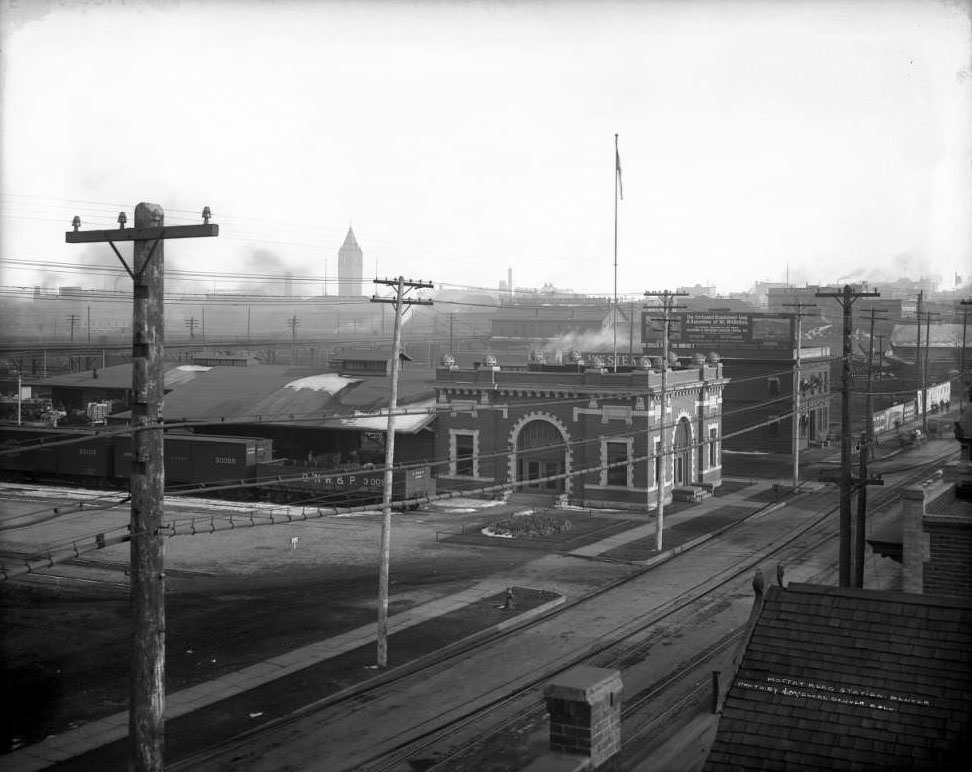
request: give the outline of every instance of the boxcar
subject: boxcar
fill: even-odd
[[[3,427],[0,431],[0,450],[11,451],[17,448],[25,448],[14,452],[6,452],[0,455],[0,470],[12,473],[15,476],[33,479],[42,478],[53,478],[58,476],[60,464],[63,458],[65,467],[76,472],[81,468],[80,449],[90,441],[85,433],[71,430],[45,429],[22,427]],[[80,444],[56,444],[46,448],[43,443],[57,443],[65,440],[85,440]],[[102,461],[96,452],[88,458]],[[97,463],[91,463],[91,469],[96,470]],[[74,458],[78,458],[78,463],[74,463]]]
[[[276,501],[299,501],[337,507],[380,503],[383,499],[384,483],[384,471],[379,468],[332,471],[296,464],[257,465],[257,479],[262,481],[261,489],[267,490]],[[394,470],[392,500],[398,502],[433,495],[435,491],[435,481],[428,466]]]
[[[66,444],[57,446],[57,473],[59,477],[101,485],[106,484],[114,478],[114,468],[113,445],[111,438],[105,437],[90,437],[82,442]]]

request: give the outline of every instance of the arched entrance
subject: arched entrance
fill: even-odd
[[[557,427],[548,421],[540,419],[534,419],[522,426],[516,438],[516,474],[518,482],[524,482],[522,490],[529,490],[562,493],[565,489],[565,479],[543,480],[543,478],[564,474],[566,469],[566,449],[564,439]]]
[[[692,446],[692,440],[691,425],[688,419],[683,417],[679,421],[676,427],[673,448],[674,476],[674,483],[676,487],[692,484],[692,468],[691,464]]]

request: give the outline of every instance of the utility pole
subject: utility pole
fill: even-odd
[[[76,314],[68,314],[67,319],[70,325],[70,341],[73,345],[74,341],[74,336],[75,328],[76,324],[80,321],[80,315]]]
[[[616,165],[614,181],[614,287],[612,309],[613,353],[613,372],[617,373],[617,286],[618,264],[618,204],[619,198],[623,200],[620,159],[618,144],[618,132],[615,136]]]
[[[66,232],[66,243],[108,242],[133,281],[134,297],[133,319],[132,448],[130,537],[131,541],[130,585],[133,631],[129,724],[129,769],[138,772],[159,772],[163,769],[165,629],[163,544],[162,526],[164,482],[162,401],[164,390],[164,239],[218,236],[218,225],[209,225],[210,207],[203,209],[204,225],[165,227],[162,206],[143,202],[135,207],[134,228],[125,229],[126,215],[119,213],[119,230],[80,231],[80,217],[73,217],[73,231]],[[116,248],[115,241],[132,241],[134,249],[131,267]]]
[[[454,343],[453,331],[454,313],[450,312],[449,317],[449,352],[454,358],[455,354]]]
[[[297,365],[297,339],[296,335],[298,326],[301,324],[296,311],[287,321],[288,326],[292,329],[292,364]]]
[[[874,483],[868,478],[868,464],[873,452],[874,435],[872,387],[873,380],[874,327],[877,314],[886,313],[886,309],[872,309],[867,310],[870,317],[869,344],[867,366],[866,393],[866,428],[861,440],[859,459],[859,482],[857,486],[857,518],[855,532],[855,566],[854,587],[863,588],[865,553],[867,498],[867,486]]]
[[[865,443],[868,449],[866,455],[868,459],[873,457],[874,430],[873,425],[873,362],[875,331],[874,333],[875,321],[879,314],[887,313],[887,309],[876,309],[872,308],[864,312],[870,318],[869,339],[869,346],[867,354],[866,383],[866,417]]]
[[[921,397],[922,421],[922,433],[927,438],[927,394],[928,362],[930,346],[930,319],[932,315],[939,315],[938,312],[924,311],[926,328],[925,343],[925,349],[922,366],[922,375],[920,391]],[[919,315],[919,330],[920,328],[921,320]]]
[[[924,403],[925,379],[925,374],[922,366],[921,345],[921,323],[922,311],[923,291],[919,290],[916,307],[916,346],[915,363],[917,370],[919,392],[922,396],[922,403]],[[923,423],[923,432],[925,427]]]
[[[90,344],[91,340],[91,308],[89,304],[87,307],[87,343]]]
[[[655,459],[655,476],[657,488],[656,497],[656,551],[660,553],[663,548],[664,504],[664,489],[668,456],[665,423],[667,376],[669,365],[669,335],[670,313],[674,308],[674,298],[689,295],[685,292],[647,291],[643,294],[647,297],[658,297],[662,299],[663,315],[660,319],[654,317],[654,321],[663,321],[663,337],[661,361],[662,365],[660,392],[659,432],[660,440],[659,451]]]
[[[190,316],[190,318],[184,321],[184,326],[188,327],[190,332],[190,338],[195,338],[194,332],[197,322],[194,316]]]
[[[965,355],[967,342],[967,327],[969,308],[972,304],[972,299],[964,299],[959,302],[963,307],[963,323],[962,346],[960,353],[959,412],[959,416],[962,416],[964,409],[964,402],[966,395],[967,384]]]
[[[795,359],[793,381],[793,411],[792,424],[793,490],[796,491],[799,485],[800,426],[801,420],[801,364],[802,342],[802,317],[809,315],[803,313],[804,309],[815,308],[817,304],[805,304],[799,301],[795,303],[786,303],[782,306],[796,308],[795,353]]]
[[[377,667],[382,668],[387,666],[388,611],[389,593],[391,516],[393,486],[394,444],[395,439],[394,428],[400,370],[401,332],[403,314],[405,307],[413,304],[432,305],[432,300],[419,298],[405,299],[406,290],[433,288],[432,282],[406,280],[400,275],[397,279],[375,279],[373,283],[396,287],[396,298],[372,297],[371,302],[394,304],[395,311],[391,371],[391,383],[386,434],[386,448],[382,510],[383,514],[380,547],[377,636]]]
[[[839,551],[839,587],[851,587],[851,534],[851,499],[852,493],[850,388],[852,345],[852,306],[857,299],[863,297],[880,297],[877,291],[866,292],[853,290],[850,285],[844,285],[842,292],[816,292],[815,297],[828,297],[836,299],[843,309],[843,332],[841,430],[840,518],[839,523],[840,544]]]

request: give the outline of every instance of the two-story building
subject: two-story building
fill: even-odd
[[[798,443],[801,448],[825,441],[829,434],[831,387],[831,359],[829,347],[801,345],[797,351],[797,316],[791,313],[740,313],[722,309],[672,313],[669,325],[669,351],[683,361],[699,352],[716,352],[729,380],[725,393],[723,420],[727,449],[791,454],[793,446],[793,418],[798,388],[800,398]],[[662,335],[657,311],[646,311],[643,315],[644,352],[653,355],[660,355]],[[798,352],[800,357],[799,384],[795,384]]]
[[[439,491],[497,492],[508,486],[516,490],[549,493],[577,505],[645,510],[656,507],[660,467],[664,469],[663,496],[670,501],[679,488],[713,488],[721,483],[722,396],[726,383],[721,364],[698,358],[687,368],[667,371],[662,412],[662,372],[645,368],[613,372],[599,366],[531,364],[513,368],[487,365],[474,369],[442,368],[436,372],[436,458],[448,460],[438,471]]]

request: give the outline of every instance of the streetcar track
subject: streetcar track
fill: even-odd
[[[656,614],[667,605],[671,607],[661,612],[657,617],[592,654],[578,656],[568,664],[547,672],[519,689],[516,694],[497,700],[453,722],[448,722],[441,727],[376,757],[365,761],[364,766],[387,758],[386,764],[356,767],[374,772],[386,772],[400,766],[408,759],[443,741],[447,735],[481,719],[489,711],[495,711],[517,697],[524,696],[557,675],[580,663],[589,662],[601,667],[616,665],[623,653],[608,651],[631,637],[675,614],[748,572],[755,566],[785,549],[797,540],[820,526],[829,526],[829,530],[808,545],[800,548],[800,553],[810,553],[838,536],[838,527],[828,522],[839,509],[839,503],[787,535],[768,545],[761,555],[749,554],[743,567],[726,569],[726,576],[696,598],[687,597],[709,582],[703,582],[653,610]],[[897,498],[896,492],[927,477],[930,470],[956,454],[951,452],[938,458],[915,467],[919,472],[882,491],[881,501],[875,502],[875,506],[886,506]],[[499,731],[529,718],[531,713],[544,708],[535,704],[499,722]],[[459,748],[440,758],[427,771],[443,769],[442,765],[462,754],[468,748]],[[693,668],[679,669],[661,681],[669,685],[676,683]],[[744,626],[724,635],[722,648],[743,635]],[[688,664],[696,668],[719,652],[705,652],[705,656]],[[766,513],[768,505],[732,526],[740,525]],[[652,696],[656,700],[665,690],[660,688]],[[598,661],[599,655],[605,655],[606,661]]]
[[[513,715],[493,723],[508,726],[536,708],[535,690],[551,678],[582,662],[623,650],[622,644],[749,572],[753,567],[778,554],[815,529],[824,526],[840,506],[835,505],[757,551],[752,551],[741,557],[741,565],[735,564],[639,616],[604,633],[582,653],[574,653],[553,664],[537,677],[522,680],[514,687],[512,681],[494,687],[491,691],[510,690],[462,714],[452,708],[425,720],[422,725],[436,724],[431,730],[413,726],[387,739],[391,743],[408,736],[397,744],[355,764],[353,769],[381,772],[395,768],[436,745],[442,744],[468,726],[519,701],[530,700],[531,708],[514,710]],[[307,705],[287,715],[271,720],[218,745],[185,757],[169,765],[174,769],[190,769],[194,764],[229,756],[257,737],[282,729],[313,714],[345,704],[352,710],[375,698],[372,694],[418,674],[448,668],[453,659],[474,647],[482,647],[541,624],[551,616],[591,601],[643,576],[655,566],[649,566],[561,606],[556,610],[499,633],[493,631],[456,644],[434,654]],[[955,455],[954,451],[918,466],[920,471],[873,495],[871,506],[875,508],[886,506],[897,497],[897,491],[928,477],[929,471]],[[770,502],[744,518],[720,530],[720,534],[753,521],[778,503]],[[816,538],[811,546],[800,547],[800,553],[808,552],[837,537],[837,528],[830,523],[831,531]],[[465,752],[470,747],[467,743],[438,758],[429,769],[434,770]]]

